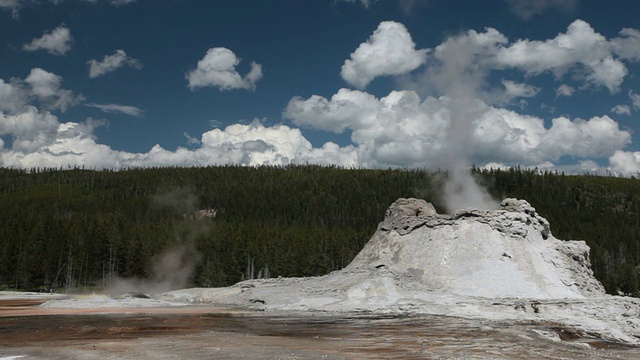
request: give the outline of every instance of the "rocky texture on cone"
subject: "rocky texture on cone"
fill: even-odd
[[[462,210],[450,215],[437,214],[433,206],[425,201],[416,199],[398,199],[388,210],[385,218],[372,238],[347,268],[346,270],[387,268],[410,283],[425,289],[470,296],[540,298],[573,298],[604,294],[604,288],[593,276],[589,259],[589,249],[584,241],[561,241],[552,237],[548,221],[540,216],[530,204],[523,200],[509,199],[504,200],[497,211]]]

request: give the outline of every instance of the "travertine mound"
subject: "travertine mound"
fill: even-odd
[[[561,241],[553,237],[548,221],[540,216],[530,204],[523,200],[505,199],[497,211],[463,210],[450,215],[437,214],[433,206],[425,201],[417,199],[399,199],[391,205],[384,220],[370,241],[345,270],[349,271],[386,268],[413,285],[429,290],[471,296],[491,297],[550,298],[575,298],[604,294],[604,288],[594,277],[590,266],[588,246],[582,241]]]

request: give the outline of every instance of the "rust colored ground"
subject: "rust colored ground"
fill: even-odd
[[[207,306],[192,306],[161,308],[97,309],[57,309],[37,307],[42,300],[0,300],[0,357],[22,356],[26,359],[42,358],[49,359],[204,359],[447,359],[452,358],[475,359],[640,359],[640,350],[603,343],[595,339],[574,339],[572,343],[560,343],[537,337],[532,329],[558,330],[551,325],[510,324],[436,316],[404,317],[360,315],[352,316],[334,316],[318,314],[273,314]],[[600,348],[589,347],[589,343]]]

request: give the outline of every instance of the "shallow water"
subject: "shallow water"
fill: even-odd
[[[43,358],[52,359],[113,359],[126,358],[149,359],[375,359],[580,359],[640,359],[640,349],[603,342],[551,324],[513,323],[463,319],[443,316],[377,316],[371,315],[279,314],[259,312],[241,312],[203,307],[190,307],[175,314],[176,309],[136,309],[137,313],[13,316],[0,318],[0,357],[23,355],[23,359]]]

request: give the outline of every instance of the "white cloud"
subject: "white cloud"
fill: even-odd
[[[11,135],[13,139],[12,149],[23,152],[32,152],[44,146],[50,145],[54,140],[56,131],[58,124],[57,117],[48,112],[40,113],[36,108],[29,106],[21,113],[14,115],[10,115],[0,112],[0,135]]]
[[[118,49],[113,55],[105,55],[102,61],[98,61],[94,59],[88,61],[89,67],[89,78],[96,78],[107,73],[112,72],[124,66],[128,66],[137,69],[141,69],[142,65],[140,61],[127,55],[124,50]]]
[[[383,167],[390,166],[427,167],[439,167],[451,157],[450,151],[454,150],[449,145],[455,136],[464,136],[459,129],[452,130],[452,115],[461,104],[456,100],[446,97],[428,97],[422,102],[414,91],[395,91],[379,99],[360,91],[342,89],[330,99],[314,95],[308,99],[293,98],[282,114],[300,126],[337,132],[350,130],[352,139],[358,150],[358,163],[363,166]],[[546,129],[544,119],[520,114],[513,111],[489,106],[477,99],[467,103],[467,113],[472,119],[469,138],[465,140],[471,162],[479,165],[491,162],[531,165],[556,161],[565,155],[579,158],[608,157],[631,142],[631,136],[628,131],[620,130],[618,124],[607,116],[573,120],[563,117],[552,119],[552,126]]]
[[[575,88],[571,87],[572,86],[565,84],[561,84],[556,90],[556,97],[564,96],[568,97],[572,96],[575,92]]]
[[[0,110],[12,114],[16,114],[22,112],[26,106],[37,100],[44,109],[51,110],[57,110],[66,111],[69,107],[74,106],[81,102],[85,98],[81,95],[76,95],[69,90],[61,89],[62,77],[39,68],[33,68],[25,79],[12,78],[9,83],[0,78]]]
[[[496,96],[496,89],[488,86],[489,75],[494,71],[519,70],[529,77],[551,72],[559,82],[568,74],[572,81],[581,82],[580,89],[605,87],[611,93],[618,92],[629,71],[622,61],[635,61],[634,52],[628,51],[622,57],[617,42],[620,38],[609,39],[598,33],[587,23],[581,20],[576,20],[568,26],[567,31],[547,40],[536,40],[522,39],[512,42],[496,29],[487,28],[482,32],[471,30],[456,36],[451,36],[432,50],[422,75],[415,77],[415,82],[405,86],[417,89],[421,95],[432,95],[437,96],[446,94],[458,97],[480,97],[487,101],[495,100],[499,104],[505,96]],[[558,96],[571,96],[576,89],[567,84],[561,84],[557,91]],[[623,33],[628,34],[633,32],[630,28]],[[637,52],[640,59],[640,44]]]
[[[73,39],[70,33],[70,28],[60,25],[48,33],[45,33],[42,37],[33,39],[32,42],[23,46],[23,50],[28,51],[44,50],[54,55],[64,55],[70,50]]]
[[[188,86],[192,90],[202,87],[206,87],[210,86],[217,87],[222,91],[227,90],[240,89],[255,90],[257,81],[261,79],[263,74],[261,65],[254,62],[251,63],[251,67],[249,73],[243,77],[236,71],[236,66],[238,66],[241,60],[229,49],[222,47],[210,48],[202,60],[198,61],[197,68],[187,74]]]
[[[16,115],[6,115],[0,112],[0,135],[9,135],[13,137],[12,147],[0,146],[0,166],[28,168],[38,166],[43,167],[62,167],[77,165],[83,165],[90,168],[116,168],[139,166],[185,166],[229,164],[258,165],[266,164],[277,165],[313,163],[318,164],[336,164],[349,167],[357,165],[357,155],[354,146],[341,147],[336,144],[329,142],[315,149],[299,130],[283,125],[265,126],[258,121],[246,125],[240,124],[231,125],[224,129],[214,129],[202,134],[201,140],[197,140],[190,136],[192,149],[181,148],[171,151],[157,145],[145,153],[133,153],[113,150],[109,146],[98,143],[93,133],[95,128],[105,122],[88,119],[83,123],[69,122],[61,123],[56,116],[47,112],[41,113],[33,107],[28,107],[23,113]]]
[[[524,71],[529,75],[537,75],[548,71],[552,72],[559,78],[572,69],[586,72],[585,77],[585,82],[594,86],[604,86],[611,92],[616,92],[628,72],[623,63],[612,56],[612,44],[605,37],[598,33],[587,23],[581,20],[575,20],[568,28],[566,33],[560,34],[553,39],[542,41],[519,40],[512,44],[501,48],[495,55],[495,66],[500,67],[513,67]]]
[[[33,68],[24,82],[31,87],[30,91],[31,95],[35,96],[47,109],[59,109],[64,112],[68,107],[77,105],[85,98],[81,95],[75,95],[69,90],[61,89],[60,86],[63,78],[40,68]]]
[[[631,108],[627,105],[616,105],[611,109],[611,113],[612,112],[619,115],[631,115]]]
[[[105,104],[89,103],[84,105],[90,107],[99,109],[103,112],[108,113],[120,113],[132,116],[137,117],[144,115],[144,111],[139,108],[134,106],[115,104]]]
[[[640,172],[640,152],[630,152],[626,151],[618,150],[609,158],[610,165],[610,169],[615,173],[627,176],[633,175],[637,176]]]
[[[0,111],[8,111],[12,113],[15,113],[19,111],[27,104],[29,95],[22,85],[19,79],[14,79],[8,83],[1,79],[0,80]]]
[[[357,48],[345,62],[341,70],[341,77],[350,84],[363,89],[375,78],[380,76],[397,75],[407,74],[425,63],[427,56],[427,50],[415,50],[415,44],[405,26],[399,23],[391,21],[386,21],[381,23],[368,40]]]
[[[536,96],[540,90],[540,88],[530,85],[509,80],[502,80],[502,83],[505,89],[503,97],[503,102],[506,103],[510,102],[513,98],[530,98]]]
[[[574,11],[580,0],[503,0],[509,5],[511,10],[518,16],[526,20],[531,18],[548,10]]]
[[[640,61],[640,31],[636,29],[629,28],[625,28],[620,31],[620,36],[611,40],[612,48],[616,55],[622,59],[626,60],[635,61]]]

